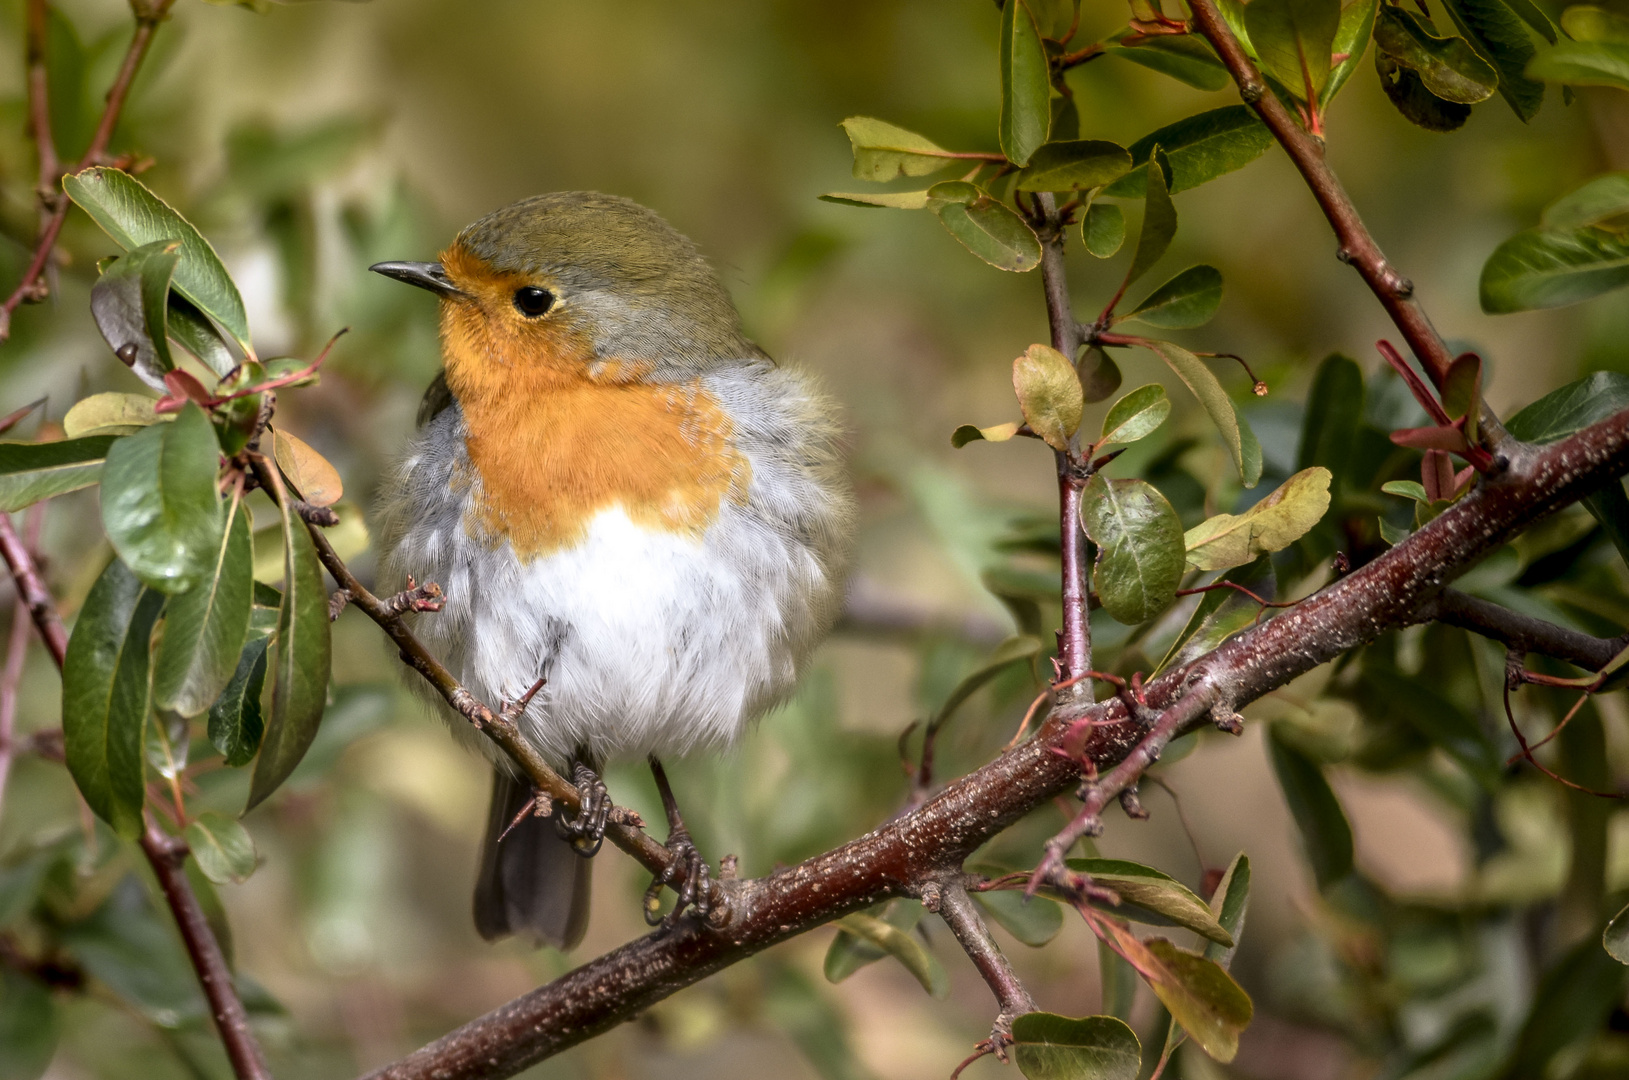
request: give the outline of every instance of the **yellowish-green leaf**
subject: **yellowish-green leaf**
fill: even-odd
[[[938,171],[952,162],[949,152],[925,137],[877,119],[868,117],[852,117],[843,121],[841,125],[850,139],[854,155],[853,176],[858,179],[882,182],[901,176],[922,176]]]
[[[1045,144],[1034,152],[1027,167],[1018,174],[1017,187],[1023,191],[1078,191],[1094,189],[1112,182],[1131,169],[1131,156],[1128,150],[1115,143],[1097,140],[1076,140]]]
[[[1101,437],[1096,445],[1100,447],[1113,443],[1128,444],[1143,438],[1157,429],[1170,413],[1171,403],[1162,385],[1149,384],[1131,391],[1113,405],[1104,419]]]
[[[1013,366],[1013,384],[1021,409],[1030,428],[1050,446],[1059,451],[1067,450],[1071,439],[1079,428],[1084,408],[1084,391],[1073,365],[1059,352],[1047,345],[1034,344],[1015,360]]]
[[[1024,0],[1008,0],[1002,11],[1000,57],[1002,93],[997,135],[1004,155],[1015,165],[1024,166],[1048,138],[1050,125],[1050,65],[1036,22]]]
[[[874,208],[878,207],[911,210],[925,209],[928,205],[928,194],[926,190],[906,192],[863,193],[834,192],[819,196],[820,200],[834,203]]]
[[[1260,445],[1245,419],[1237,413],[1236,408],[1216,377],[1199,357],[1171,342],[1150,341],[1147,346],[1161,356],[1198,399],[1228,446],[1244,487],[1251,488],[1259,481],[1263,465]]]
[[[1222,514],[1208,519],[1187,532],[1184,537],[1188,566],[1208,571],[1225,569],[1250,562],[1262,553],[1279,551],[1301,538],[1321,520],[1329,508],[1331,473],[1322,466],[1299,471],[1271,494],[1241,514]]]
[[[949,994],[949,982],[942,966],[913,935],[871,915],[857,913],[845,917],[837,923],[840,928],[871,943],[898,959],[932,997],[942,999]]]
[[[112,392],[94,394],[83,399],[70,408],[63,420],[63,426],[66,437],[72,439],[95,435],[129,435],[158,422],[173,420],[173,414],[157,415],[154,410],[156,399],[144,395]]]
[[[1004,442],[1013,438],[1021,425],[1015,421],[981,428],[973,425],[961,425],[953,433],[951,439],[953,447],[960,448],[974,441]]]
[[[255,846],[248,832],[238,820],[213,811],[205,811],[189,824],[185,832],[187,843],[202,872],[209,880],[218,884],[244,881],[253,873],[257,862]]]
[[[1106,259],[1114,255],[1123,245],[1126,232],[1124,214],[1118,204],[1094,202],[1083,217],[1081,222],[1082,242],[1087,251],[1096,258]]]
[[[1012,1022],[1012,1040],[1008,1050],[1026,1080],[1136,1080],[1141,1062],[1141,1046],[1135,1034],[1123,1021],[1111,1016],[1093,1016],[1077,1019],[1041,1012],[1032,1012],[1020,1016]]]

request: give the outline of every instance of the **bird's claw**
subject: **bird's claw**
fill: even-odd
[[[665,871],[654,878],[644,897],[643,908],[647,925],[662,927],[664,931],[672,928],[687,909],[691,909],[704,923],[713,911],[711,869],[686,830],[676,830],[670,836],[665,846],[673,857]],[[673,885],[677,894],[674,906],[664,917],[660,913],[660,894],[665,885]]]
[[[578,855],[587,858],[596,854],[602,845],[612,804],[604,782],[593,769],[579,762],[574,768],[573,779],[579,793],[580,805],[569,817],[563,813],[556,816],[557,828],[562,837],[570,842],[573,849]]]

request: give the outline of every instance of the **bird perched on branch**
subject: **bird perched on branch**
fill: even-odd
[[[791,690],[807,657],[838,616],[853,504],[840,464],[832,405],[798,373],[779,367],[745,336],[726,290],[692,243],[653,212],[623,198],[564,191],[522,200],[469,225],[435,263],[388,262],[370,269],[439,295],[444,371],[426,395],[417,435],[381,495],[381,567],[385,581],[434,580],[447,594],[443,610],[420,618],[416,630],[469,690],[488,703],[516,701],[543,679],[518,721],[528,740],[579,787],[584,805],[576,815],[534,816],[529,785],[498,760],[475,903],[476,928],[489,940],[511,933],[569,948],[586,930],[590,856],[603,835],[607,802],[598,771],[609,758],[648,754],[669,817],[669,846],[686,876],[675,918],[690,899],[705,916],[708,871],[683,826],[658,757],[726,746]]]

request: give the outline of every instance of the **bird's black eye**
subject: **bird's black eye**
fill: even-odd
[[[555,298],[552,293],[544,289],[529,286],[518,289],[514,295],[514,306],[526,317],[536,317],[545,314],[551,307]]]

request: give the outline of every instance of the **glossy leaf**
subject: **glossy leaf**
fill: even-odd
[[[248,832],[238,820],[213,811],[205,811],[189,824],[185,831],[186,841],[204,876],[218,884],[245,881],[256,869],[257,857],[254,843]]]
[[[1226,69],[1203,38],[1192,34],[1178,35],[1160,35],[1143,38],[1130,45],[1121,43],[1108,46],[1105,51],[1109,55],[1133,62],[1171,77],[1200,90],[1217,91],[1229,85],[1230,79]],[[1124,39],[1132,34],[1117,35]]]
[[[1097,472],[1088,483],[1082,496],[1081,517],[1086,533],[1099,547],[1093,583],[1105,610],[1118,621],[1134,626],[1156,616],[1172,603],[1184,569],[1180,519],[1165,497],[1150,484],[1136,479],[1110,480]]]
[[[870,181],[888,181],[900,176],[922,176],[941,170],[952,162],[948,152],[924,137],[880,120],[868,117],[850,117],[840,124],[850,139],[854,157],[853,174],[855,178]]]
[[[166,611],[165,631],[155,654],[153,688],[155,706],[189,718],[206,712],[232,680],[249,628],[252,586],[252,553],[248,509],[239,498],[230,498],[226,508],[227,525],[222,531],[212,571],[195,587],[172,598]]]
[[[1261,69],[1302,100],[1316,100],[1328,81],[1335,38],[1339,27],[1341,9],[1339,0],[1253,0],[1245,7],[1244,20]]]
[[[1395,63],[1417,74],[1425,88],[1439,99],[1462,104],[1473,104],[1490,98],[1499,88],[1499,74],[1464,38],[1436,36],[1430,23],[1412,11],[1386,4],[1382,6],[1375,25],[1375,44]]]
[[[1274,143],[1271,133],[1246,105],[1232,105],[1192,116],[1162,128],[1133,143],[1128,148],[1133,158],[1133,171],[1104,190],[1106,195],[1118,197],[1143,197],[1146,189],[1146,173],[1138,167],[1146,163],[1154,147],[1158,146],[1168,158],[1170,167],[1169,190],[1174,194],[1195,187],[1247,165],[1262,155]]]
[[[1235,858],[1218,884],[1210,902],[1211,911],[1220,926],[1234,940],[1232,946],[1213,941],[1206,944],[1204,954],[1209,959],[1228,969],[1242,935],[1247,914],[1251,881],[1251,866],[1248,858],[1242,851]]]
[[[1126,286],[1136,282],[1166,253],[1177,229],[1177,215],[1167,189],[1167,177],[1164,167],[1163,154],[1157,149],[1143,171],[1146,177],[1144,193],[1145,211],[1134,256],[1126,278]]]
[[[1024,0],[1010,0],[1003,5],[1000,38],[1001,106],[998,123],[998,138],[1003,153],[1013,165],[1024,166],[1048,138],[1050,123],[1050,100],[1051,89],[1049,61],[1033,16]]]
[[[1280,551],[1304,536],[1321,520],[1329,508],[1331,473],[1323,467],[1311,467],[1293,475],[1276,490],[1241,513],[1216,515],[1187,531],[1184,537],[1187,564],[1194,569],[1209,571],[1226,569],[1248,563],[1264,553]]]
[[[1298,452],[1297,469],[1322,466],[1330,470],[1337,484],[1345,477],[1347,462],[1363,416],[1365,392],[1362,371],[1355,360],[1334,352],[1321,363],[1307,400]]]
[[[1118,390],[1123,380],[1122,372],[1111,356],[1104,350],[1096,346],[1091,346],[1083,353],[1078,366],[1082,379],[1085,402],[1094,404],[1106,400]]]
[[[1081,223],[1082,243],[1086,250],[1096,258],[1106,259],[1114,255],[1124,243],[1126,231],[1124,215],[1118,204],[1094,202],[1083,217]]]
[[[246,811],[258,805],[289,777],[315,738],[325,706],[331,662],[330,623],[321,567],[307,527],[284,498],[280,500],[284,556],[284,583],[277,627],[277,646],[273,675],[272,711],[253,774]]]
[[[128,435],[159,422],[167,422],[171,417],[160,417],[155,411],[156,399],[145,395],[111,392],[91,395],[77,402],[69,409],[62,422],[64,432],[69,440],[96,435]]]
[[[133,177],[114,168],[93,167],[64,178],[63,187],[71,199],[128,252],[156,241],[180,241],[179,259],[171,286],[247,347],[250,332],[241,296],[217,254],[196,228]]]
[[[1062,930],[1063,913],[1059,904],[1040,895],[1026,900],[1022,892],[1010,890],[994,890],[971,894],[984,910],[986,915],[1024,945],[1038,948],[1048,943]]]
[[[1077,140],[1049,143],[1034,151],[1027,166],[1017,175],[1016,186],[1018,190],[1063,192],[1095,189],[1117,180],[1131,169],[1131,155],[1127,149],[1115,143],[1097,140]]]
[[[1567,230],[1529,230],[1517,234],[1499,246],[1484,264],[1480,281],[1481,309],[1489,313],[1506,313],[1575,304],[1629,284],[1629,238],[1617,232],[1594,226]]]
[[[55,1005],[46,986],[31,976],[8,964],[0,968],[0,1080],[38,1080],[49,1068],[57,1047],[60,1025]]]
[[[1013,382],[1015,393],[1026,421],[1031,429],[1053,449],[1065,452],[1080,425],[1084,407],[1084,390],[1074,367],[1062,354],[1046,345],[1034,344],[1013,361]]]
[[[1347,876],[1353,869],[1353,842],[1350,826],[1340,804],[1318,764],[1270,730],[1268,740],[1269,756],[1287,804],[1299,830],[1319,888],[1325,891]]]
[[[1462,32],[1500,74],[1499,90],[1518,117],[1524,121],[1531,119],[1541,106],[1545,89],[1544,84],[1525,73],[1537,51],[1522,21],[1504,0],[1443,0],[1443,5]]]
[[[257,635],[246,642],[230,681],[209,710],[208,735],[210,741],[223,755],[228,766],[241,767],[253,759],[260,745],[265,730],[261,699],[267,666],[267,653],[271,638]]]
[[[189,402],[171,423],[154,426],[115,442],[108,450],[101,491],[102,520],[109,539],[121,559],[149,586],[171,594],[182,594],[203,582],[213,571],[220,549],[225,520],[216,484],[219,467],[219,444],[207,414]]]
[[[1162,385],[1149,384],[1131,391],[1112,406],[1103,421],[1102,434],[1096,445],[1100,447],[1111,444],[1127,444],[1140,440],[1158,428],[1170,414],[1171,404]]]
[[[1238,414],[1232,402],[1216,377],[1200,358],[1173,343],[1155,341],[1148,344],[1172,369],[1194,394],[1221,434],[1230,451],[1244,487],[1251,488],[1259,481],[1263,466],[1260,446],[1245,419]]]
[[[171,339],[194,356],[218,376],[225,376],[237,366],[237,361],[219,331],[196,306],[172,291],[169,297],[168,326]]]
[[[1234,946],[1233,938],[1217,921],[1209,906],[1184,885],[1155,868],[1127,860],[1098,858],[1067,859],[1069,869],[1091,876],[1094,882],[1111,889],[1119,895],[1121,904],[1105,908],[1122,917],[1158,925],[1183,927],[1226,947]]]
[[[1608,954],[1623,964],[1629,965],[1629,907],[1625,907],[1610,920],[1603,933],[1602,944]]]
[[[1211,960],[1180,949],[1162,938],[1142,942],[1113,919],[1103,919],[1093,927],[1106,936],[1144,979],[1173,1017],[1211,1057],[1226,1063],[1237,1054],[1238,1037],[1253,1015],[1251,1000],[1224,969]]]
[[[839,927],[892,955],[911,973],[931,996],[942,1000],[949,994],[949,980],[942,966],[915,936],[871,915],[857,913],[845,917],[837,923]]]
[[[1141,1047],[1134,1032],[1123,1021],[1111,1016],[1093,1016],[1077,1019],[1044,1012],[1030,1012],[1014,1019],[1008,1050],[1019,1070],[1028,1080],[1136,1080],[1141,1062]]]
[[[1332,51],[1336,55],[1344,54],[1346,58],[1334,64],[1320,100],[1325,107],[1355,72],[1362,59],[1372,35],[1380,0],[1353,0],[1341,9],[1338,29]]]
[[[1597,177],[1548,205],[1542,213],[1541,224],[1546,230],[1565,230],[1599,224],[1613,218],[1629,214],[1629,172],[1611,172]]]
[[[1505,426],[1511,435],[1524,441],[1540,443],[1555,441],[1574,434],[1629,407],[1629,375],[1620,372],[1598,371],[1547,394],[1510,417]]]
[[[168,347],[167,302],[171,278],[180,259],[178,242],[161,240],[137,248],[107,265],[91,292],[91,312],[107,344],[134,373],[155,390],[165,391],[164,374],[175,367]]]
[[[952,433],[951,442],[954,447],[959,449],[971,442],[978,441],[1005,442],[1013,438],[1021,425],[1015,421],[981,428],[973,425],[961,425]]]
[[[909,192],[853,193],[840,192],[824,194],[818,197],[823,201],[865,207],[877,207],[910,210],[926,209],[929,203],[927,190]]]
[[[144,795],[143,743],[149,705],[149,640],[164,601],[163,595],[147,588],[116,558],[109,564],[91,590],[73,628],[63,669],[63,724],[66,764],[87,804],[122,836],[133,839],[141,830]]]
[[[1223,280],[1220,271],[1208,265],[1198,265],[1184,270],[1154,291],[1135,309],[1126,316],[1164,329],[1201,327],[1213,318],[1221,302],[1223,291]]]
[[[23,509],[36,502],[92,485],[101,479],[105,458],[115,439],[108,435],[97,435],[48,443],[24,443],[0,442],[0,512],[11,512]]]
[[[1014,272],[1026,272],[1038,266],[1041,256],[1040,241],[1029,225],[1010,208],[979,190],[974,197],[968,197],[963,190],[974,185],[951,181],[929,188],[930,207],[953,237],[970,251],[996,268]]]
[[[1427,89],[1417,73],[1398,64],[1383,50],[1375,49],[1375,65],[1383,91],[1401,115],[1412,123],[1427,130],[1442,132],[1457,130],[1467,121],[1471,113],[1471,106],[1446,101],[1434,95]]]
[[[1526,73],[1533,78],[1567,85],[1602,86],[1629,89],[1629,42],[1613,41],[1563,41],[1539,52],[1527,66]]]
[[[343,497],[343,484],[337,469],[320,454],[302,440],[281,428],[273,430],[273,443],[275,460],[286,481],[292,485],[296,495],[311,505],[322,507],[331,506]]]

